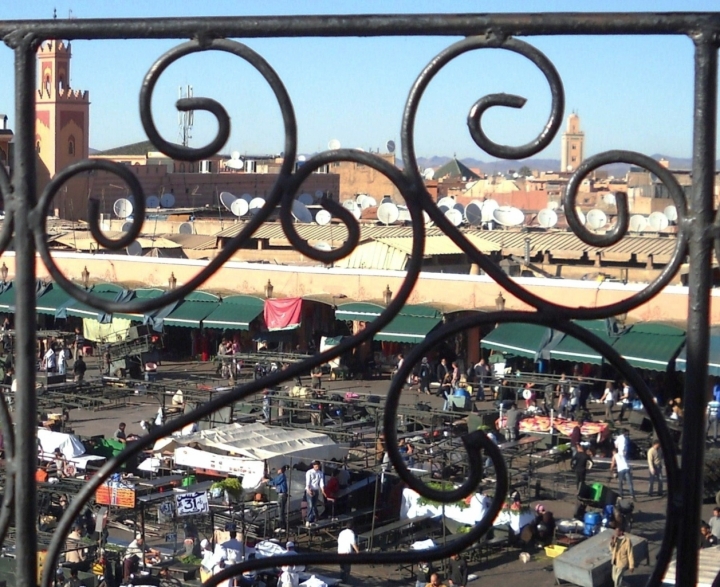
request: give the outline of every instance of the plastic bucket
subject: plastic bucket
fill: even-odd
[[[584,519],[584,527],[583,534],[587,536],[591,536],[597,534],[599,531],[602,519],[601,513],[595,512],[590,512],[585,514]]]

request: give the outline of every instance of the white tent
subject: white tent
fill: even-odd
[[[326,435],[301,429],[288,429],[266,426],[258,423],[245,425],[234,423],[203,431],[171,440],[175,447],[175,464],[216,470],[231,473],[240,473],[248,477],[245,486],[252,486],[255,477],[261,477],[264,470],[272,471],[281,466],[317,460],[345,459],[347,449],[339,445]]]
[[[38,449],[43,461],[52,461],[54,458],[54,449],[59,448],[66,459],[80,469],[85,469],[88,462],[94,460],[101,461],[105,460],[104,457],[89,455],[85,455],[85,448],[80,440],[75,435],[56,432],[43,428],[38,428]]]

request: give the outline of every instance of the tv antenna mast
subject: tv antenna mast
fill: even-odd
[[[194,122],[194,111],[192,110],[178,112],[178,117],[180,132],[181,144],[185,147],[189,146],[189,141],[191,138],[191,132]],[[179,99],[189,98],[193,98],[193,87],[187,84],[186,88],[180,87],[179,90]]]

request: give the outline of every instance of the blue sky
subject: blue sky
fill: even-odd
[[[546,54],[562,76],[566,95],[566,113],[578,111],[586,137],[586,155],[615,148],[687,158],[691,154],[693,47],[688,38],[660,37],[541,37],[525,39]],[[298,121],[300,154],[326,149],[329,139],[338,139],[344,147],[383,150],[388,139],[398,142],[402,112],[408,91],[420,71],[437,54],[458,38],[426,38],[322,39],[250,39],[246,42],[276,69],[290,93]],[[523,110],[497,108],[487,115],[487,133],[496,141],[519,145],[533,138],[546,122],[550,104],[549,90],[542,74],[522,57],[499,50],[482,50],[460,57],[444,68],[431,84],[421,104],[416,129],[416,152],[421,156],[454,155],[485,160],[492,159],[470,140],[465,121],[470,106],[488,93],[508,92],[529,98]],[[628,11],[711,10],[719,6],[711,1],[656,2],[624,1],[433,1],[269,1],[153,2],[89,0],[3,2],[3,19],[50,18],[55,7],[60,18],[99,18],[287,14],[392,13],[558,11]],[[233,119],[232,135],[224,150],[252,154],[281,152],[283,144],[279,110],[267,85],[253,69],[232,56],[206,53],[181,59],[164,73],[154,93],[153,110],[157,126],[168,140],[178,141],[177,113],[174,108],[179,86],[193,84],[195,95],[212,97],[224,105]],[[91,146],[101,150],[146,139],[139,120],[137,98],[142,78],[153,63],[174,41],[74,41],[70,86],[91,91]],[[215,133],[213,117],[197,113],[191,146],[200,146]],[[0,106],[15,124],[12,83],[0,86]],[[5,47],[0,49],[0,67],[12,73],[12,52]],[[559,136],[539,157],[559,159]]]

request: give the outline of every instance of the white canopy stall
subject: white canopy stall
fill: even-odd
[[[243,425],[234,423],[176,438],[169,438],[158,441],[153,449],[157,452],[174,450],[175,465],[179,465],[244,476],[243,485],[248,488],[259,484],[266,470],[272,472],[280,466],[315,460],[328,461],[334,459],[343,460],[347,453],[347,449],[337,444],[327,435],[301,429],[288,429],[267,426],[258,423]]]
[[[38,428],[38,449],[39,455],[42,461],[49,462],[54,459],[54,452],[57,447],[61,452],[69,463],[74,464],[78,469],[85,470],[89,462],[94,461],[102,462],[106,459],[101,456],[89,455],[85,454],[85,448],[80,440],[75,436],[71,434],[56,432],[43,428]]]

